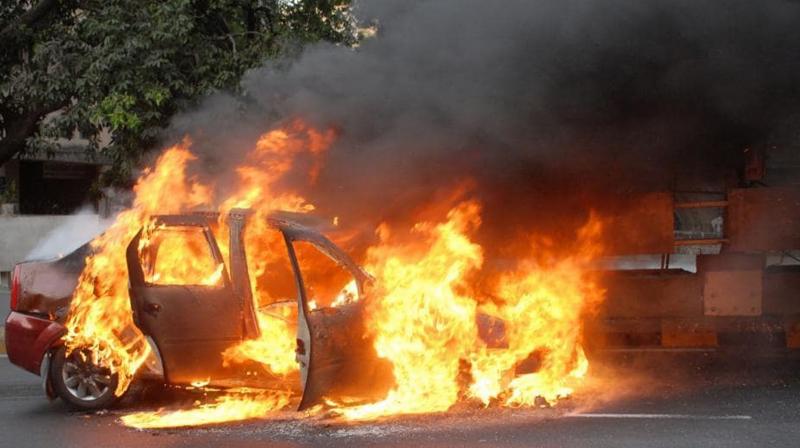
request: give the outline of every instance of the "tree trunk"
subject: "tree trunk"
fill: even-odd
[[[61,103],[56,105],[44,106],[25,111],[19,115],[5,113],[3,114],[6,136],[0,142],[0,166],[4,165],[11,158],[25,149],[27,139],[36,133],[40,120],[48,114],[61,108]]]
[[[3,118],[3,128],[5,135],[0,141],[0,167],[15,155],[25,149],[27,139],[35,134],[41,119],[50,112],[57,110],[64,106],[67,102],[63,104],[33,107],[21,112],[0,104],[0,114]],[[20,46],[25,44],[18,39],[20,26],[36,29],[46,26],[48,17],[52,17],[52,13],[64,4],[59,0],[40,0],[34,4],[24,13],[14,21],[0,30],[0,42],[4,42],[0,47],[0,61],[7,67],[19,63],[20,57]]]

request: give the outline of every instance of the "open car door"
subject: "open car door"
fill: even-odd
[[[126,254],[130,284],[130,295],[134,321],[141,331],[155,343],[162,360],[166,382],[174,384],[186,384],[200,380],[228,378],[236,373],[223,368],[222,352],[228,347],[242,340],[245,334],[243,301],[234,292],[221,254],[206,218],[200,215],[164,215],[154,217],[151,223],[140,231],[128,246]]]
[[[303,410],[321,402],[323,398],[355,400],[373,400],[384,396],[393,383],[390,363],[377,357],[372,341],[367,335],[364,323],[365,308],[364,285],[372,279],[341,250],[323,235],[292,222],[271,219],[271,224],[283,232],[298,285],[298,321],[296,357],[300,367],[302,398],[298,409]]]

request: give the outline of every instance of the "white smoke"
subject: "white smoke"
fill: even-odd
[[[62,217],[63,223],[48,233],[44,238],[40,239],[36,246],[31,250],[25,258],[27,260],[36,260],[58,258],[71,252],[103,232],[113,223],[114,218],[102,218],[94,211],[93,207],[86,205],[68,217]]]

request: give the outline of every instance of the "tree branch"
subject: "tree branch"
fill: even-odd
[[[67,102],[57,104],[53,104],[37,107],[26,111],[16,116],[3,116],[3,125],[6,131],[6,135],[0,142],[0,167],[15,155],[25,149],[27,139],[35,134],[38,128],[39,123],[46,115],[59,109],[65,106]]]

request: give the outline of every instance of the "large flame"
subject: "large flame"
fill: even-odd
[[[282,255],[286,253],[285,243],[281,234],[268,225],[266,217],[271,211],[310,212],[315,207],[299,194],[276,189],[276,185],[293,167],[297,158],[302,155],[311,157],[308,169],[310,183],[315,182],[321,166],[322,157],[334,138],[333,131],[319,131],[308,126],[302,120],[294,120],[285,127],[273,130],[262,135],[242,166],[238,167],[239,185],[235,193],[222,202],[220,219],[224,220],[226,212],[234,208],[249,208],[254,212],[245,231],[246,256],[255,304],[260,307],[282,302],[292,302],[296,300],[294,278]],[[262,310],[258,312],[260,338],[246,341],[227,350],[224,355],[227,362],[240,362],[251,360],[259,362],[274,374],[285,375],[298,370],[294,352],[296,332],[296,307],[280,307],[269,312]],[[223,244],[222,253],[228,253],[227,245]]]
[[[359,407],[341,409],[342,414],[349,418],[367,418],[390,414],[445,411],[458,399],[459,387],[457,381],[460,360],[469,355],[477,338],[475,323],[477,304],[466,292],[468,275],[480,267],[483,261],[482,249],[467,238],[467,232],[479,224],[479,206],[473,202],[467,202],[449,212],[447,221],[441,224],[419,223],[413,229],[418,238],[415,244],[392,244],[387,229],[382,229],[382,243],[369,250],[367,267],[377,278],[375,290],[370,293],[371,301],[368,326],[375,336],[375,345],[378,355],[391,361],[397,385],[383,401]]]
[[[592,310],[603,297],[603,293],[587,269],[589,265],[600,253],[601,248],[597,243],[601,229],[600,221],[593,214],[586,225],[578,231],[577,241],[571,253],[557,257],[537,245],[531,246],[531,257],[519,261],[513,271],[504,273],[497,279],[494,294],[500,300],[484,305],[481,310],[504,321],[508,347],[503,349],[483,349],[472,358],[472,375],[475,380],[470,389],[471,394],[485,403],[502,395],[505,403],[511,405],[533,405],[538,396],[552,402],[573,392],[569,386],[571,379],[583,377],[588,369],[588,362],[579,343],[581,335],[583,313]],[[513,368],[533,354],[538,356],[539,368],[535,373],[509,376]]]
[[[224,265],[205,265],[207,247],[202,240],[180,233],[156,242],[160,235],[150,219],[153,215],[186,212],[198,207],[212,207],[214,200],[212,189],[186,174],[187,164],[196,158],[189,151],[189,139],[166,150],[152,169],[144,172],[134,188],[135,199],[132,207],[118,215],[115,222],[107,231],[92,242],[93,254],[88,257],[72,300],[65,340],[69,349],[88,348],[98,363],[108,366],[120,378],[115,394],[123,394],[134,375],[151,354],[151,348],[133,322],[127,287],[126,247],[140,229],[144,229],[139,247],[147,282],[157,284],[187,284],[214,285],[221,280]],[[217,233],[219,246],[226,260],[229,252],[227,237],[221,231],[225,214],[232,208],[251,208],[255,214],[246,231],[247,259],[256,307],[294,299],[292,277],[284,270],[274,269],[280,253],[285,252],[281,235],[267,226],[265,216],[272,210],[307,212],[315,208],[300,195],[285,190],[275,191],[274,186],[304,155],[310,182],[314,182],[319,172],[323,155],[333,138],[333,131],[318,131],[295,119],[286,126],[264,133],[237,172],[240,180],[234,191],[220,205],[221,226]],[[296,314],[291,307],[279,307],[268,311],[258,310],[260,337],[229,348],[224,354],[227,363],[257,361],[273,374],[284,375],[298,370],[294,357]],[[187,416],[181,411],[136,414],[125,422],[142,427],[208,423],[248,418],[285,406],[286,400],[273,394],[240,395],[221,397],[219,402],[192,410]],[[156,260],[148,259],[146,248],[155,242],[160,246]]]
[[[386,227],[382,229],[382,242],[368,251],[367,267],[377,278],[371,299],[368,327],[374,337],[378,355],[392,362],[396,385],[384,400],[372,404],[337,409],[345,418],[359,420],[398,414],[438,412],[445,411],[458,401],[463,391],[463,364],[469,364],[468,395],[487,404],[493,399],[501,399],[505,405],[533,405],[539,397],[551,402],[571,393],[569,383],[585,374],[588,364],[580,344],[582,312],[602,298],[602,292],[587,275],[587,266],[599,253],[597,242],[601,225],[594,216],[580,232],[575,252],[547,263],[532,247],[531,258],[520,260],[514,270],[500,274],[490,295],[495,300],[488,300],[473,288],[474,279],[484,265],[483,249],[469,237],[480,223],[480,207],[475,201],[467,201],[455,206],[441,223],[422,222],[412,228],[417,241],[393,243]],[[503,324],[506,347],[492,348],[480,336],[479,321],[493,317]],[[540,357],[540,367],[533,373],[517,374],[514,369],[533,354]]]
[[[134,374],[147,358],[151,350],[138,328],[134,325],[127,288],[128,282],[125,252],[127,246],[136,234],[147,222],[149,217],[156,214],[176,213],[211,202],[210,190],[186,176],[186,164],[195,158],[188,150],[190,142],[186,139],[180,144],[167,149],[157,161],[154,170],[145,170],[134,188],[135,197],[132,207],[118,215],[113,225],[91,243],[93,253],[87,257],[86,264],[72,298],[70,312],[66,323],[67,331],[65,342],[68,349],[88,348],[98,363],[108,366],[119,376],[119,382],[115,392],[120,395],[126,390]],[[163,270],[160,275],[172,276],[171,272]]]
[[[589,366],[580,344],[583,315],[601,301],[604,293],[592,277],[590,266],[600,252],[600,220],[593,215],[577,233],[574,244],[555,253],[550,244],[536,244],[534,236],[509,243],[526,245],[525,255],[500,264],[511,268],[498,269],[475,238],[481,224],[481,204],[474,200],[464,200],[451,206],[439,204],[426,208],[425,218],[409,228],[388,222],[377,228],[377,243],[367,250],[362,264],[376,277],[367,294],[365,325],[378,355],[391,363],[395,383],[386,397],[373,403],[353,406],[327,401],[343,419],[361,420],[399,414],[443,412],[462,399],[509,406],[535,405],[542,399],[552,402],[570,394]],[[187,175],[187,166],[193,159],[188,140],[165,151],[152,170],[145,171],[134,188],[135,198],[132,208],[120,214],[112,227],[95,240],[73,298],[67,324],[66,346],[89,348],[98,362],[108,366],[121,378],[116,393],[123,394],[137,370],[152,353],[144,337],[132,322],[124,249],[139,230],[144,228],[139,247],[147,282],[158,284],[219,284],[225,265],[198,262],[207,248],[187,234],[161,241],[150,217],[217,205],[221,216],[214,229],[224,260],[230,252],[225,228],[227,212],[237,207],[253,210],[244,236],[247,262],[261,337],[231,346],[222,354],[227,364],[257,362],[273,375],[290,380],[299,369],[294,354],[297,323],[296,290],[282,235],[268,225],[266,217],[276,209],[305,214],[315,209],[311,201],[284,186],[287,174],[302,171],[311,186],[323,170],[324,155],[335,137],[334,131],[318,131],[298,119],[262,135],[236,172],[238,181],[231,189],[216,192]],[[212,403],[188,409],[136,413],[122,418],[126,425],[151,428],[196,425],[267,416],[290,403],[288,392],[231,393]],[[345,284],[314,259],[300,251],[297,258],[317,281],[316,292],[330,300],[320,306],[340,306],[355,299],[355,282]],[[159,249],[155,260],[148,259],[147,248],[158,243]]]

